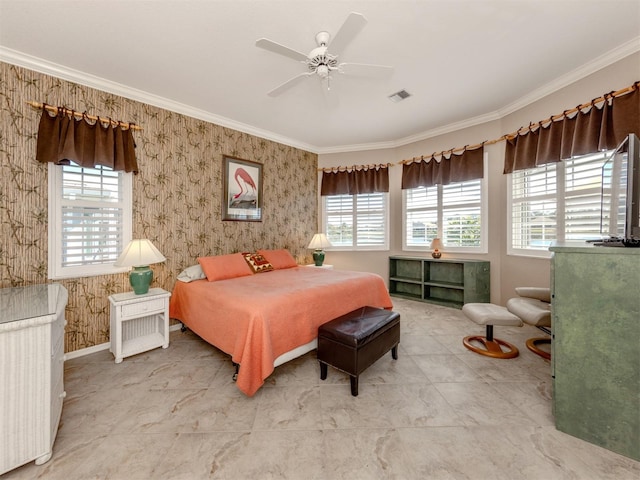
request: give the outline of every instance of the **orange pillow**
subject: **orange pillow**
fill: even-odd
[[[240,253],[206,257],[199,257],[198,261],[202,269],[206,276],[208,281],[213,281],[252,275],[253,273],[245,260],[244,256]]]
[[[279,249],[277,250],[258,250],[257,253],[261,255],[272,265],[274,269],[284,269],[288,268],[297,267],[298,265],[296,261],[287,249]]]

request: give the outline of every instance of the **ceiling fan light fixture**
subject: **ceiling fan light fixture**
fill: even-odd
[[[329,68],[326,66],[328,65],[319,65],[316,70],[316,73],[322,78],[327,78],[329,75]]]
[[[388,96],[388,97],[392,102],[397,103],[411,96],[411,94],[405,90],[404,89]]]

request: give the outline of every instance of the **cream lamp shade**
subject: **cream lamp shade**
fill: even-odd
[[[332,245],[324,233],[318,233],[313,236],[311,241],[308,246],[309,249],[314,249],[313,256],[315,266],[319,267],[322,266],[325,256],[323,249]]]
[[[153,272],[149,267],[150,264],[164,262],[166,259],[158,249],[147,239],[133,239],[126,247],[114,264],[115,267],[133,267],[129,277],[131,286],[136,294],[143,294],[148,293],[149,287],[153,278]]]
[[[441,258],[441,254],[442,255],[440,251],[443,247],[443,245],[440,239],[441,238],[434,238],[431,243],[430,247],[432,251],[432,257],[435,258]]]

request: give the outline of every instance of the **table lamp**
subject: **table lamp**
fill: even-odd
[[[322,266],[325,256],[324,248],[332,246],[331,242],[328,239],[324,233],[316,233],[313,237],[308,247],[310,249],[315,249],[312,255],[315,263],[315,266],[318,267]]]
[[[437,259],[441,258],[442,254],[439,249],[442,249],[443,245],[440,239],[441,238],[434,238],[431,243],[430,247],[432,251],[432,257],[436,259]]]
[[[116,267],[134,267],[129,276],[130,283],[135,293],[139,295],[148,293],[149,287],[153,278],[153,272],[148,265],[165,261],[166,259],[149,239],[136,239],[131,241],[120,255],[114,265]]]

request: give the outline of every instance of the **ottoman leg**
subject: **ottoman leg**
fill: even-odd
[[[350,376],[351,392],[352,396],[358,396],[358,376],[352,376],[354,375]]]
[[[320,362],[320,370],[321,374],[320,376],[321,380],[325,380],[327,377],[327,373],[328,367],[327,369],[327,364],[323,362]]]
[[[398,354],[397,352],[398,346],[397,344],[391,349],[392,357],[395,360],[399,359],[398,358]]]

